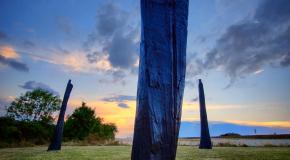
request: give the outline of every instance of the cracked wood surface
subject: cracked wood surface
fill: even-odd
[[[141,0],[141,15],[142,25],[140,51],[140,59],[137,98],[137,105],[132,152],[131,158],[135,160],[153,160],[164,159],[168,160],[175,159],[179,128],[180,124],[182,104],[185,80],[186,58],[187,29],[188,9],[188,0]]]

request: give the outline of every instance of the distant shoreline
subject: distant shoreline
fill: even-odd
[[[269,135],[237,135],[221,136],[215,136],[211,138],[222,138],[239,139],[290,139],[290,134],[273,134]],[[178,139],[198,139],[201,137],[181,137]]]

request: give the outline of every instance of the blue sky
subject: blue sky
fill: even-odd
[[[140,29],[140,10],[139,1],[133,0],[111,0],[107,1],[95,0],[80,1],[74,0],[32,0],[28,1],[14,0],[0,0],[0,104],[2,115],[6,104],[23,93],[36,87],[42,87],[62,96],[67,80],[71,78],[74,85],[68,115],[85,100],[106,121],[116,123],[119,127],[119,136],[131,136],[134,119],[137,82]],[[188,29],[186,85],[182,121],[197,121],[199,117],[197,98],[197,78],[203,78],[207,103],[209,120],[251,126],[290,128],[290,68],[290,5],[288,0],[279,0],[275,1],[267,0],[190,0]]]

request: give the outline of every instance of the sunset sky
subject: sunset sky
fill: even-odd
[[[28,91],[38,87],[46,89],[62,98],[67,81],[71,79],[74,86],[69,103],[67,114],[71,114],[76,107],[80,106],[82,101],[86,102],[88,106],[94,108],[97,116],[103,117],[105,122],[112,122],[116,124],[119,130],[117,137],[128,137],[132,136],[135,113],[138,72],[138,60],[141,22],[139,0],[28,0],[0,0],[0,114],[5,115],[5,106],[15,98]],[[251,127],[261,128],[261,133],[290,133],[290,0],[190,0],[188,23],[187,60],[187,67],[186,84],[183,104],[181,133],[185,136],[198,136],[199,108],[198,104],[197,79],[202,78],[205,89],[208,117],[212,135],[220,134],[213,129],[218,123],[225,132],[239,132],[245,134],[252,134]],[[232,125],[241,127],[233,130]],[[243,132],[243,128],[248,128],[248,132]]]

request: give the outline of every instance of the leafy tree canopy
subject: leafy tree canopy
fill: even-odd
[[[113,124],[105,124],[102,122],[102,118],[98,117],[96,117],[95,112],[94,110],[89,107],[83,102],[81,107],[77,108],[73,113],[71,116],[69,116],[65,124],[64,130],[64,134],[66,138],[73,139],[77,139],[82,140],[90,135],[93,135],[101,139],[113,139],[117,131],[117,127]]]
[[[45,90],[39,88],[32,91],[29,91],[14,100],[7,109],[7,114],[8,116],[17,120],[26,121],[39,121],[52,122],[53,118],[52,117],[53,112],[58,111],[60,108],[61,99],[60,98]]]

